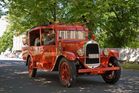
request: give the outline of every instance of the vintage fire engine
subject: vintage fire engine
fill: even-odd
[[[118,60],[119,54],[117,51],[108,49],[103,49],[105,50],[100,51],[99,44],[95,41],[94,36],[95,35],[92,35],[92,39],[88,40],[88,33],[89,31],[85,26],[81,25],[73,24],[69,25],[57,24],[48,24],[50,25],[39,26],[35,27],[28,31],[27,37],[27,41],[28,47],[24,50],[28,51],[25,57],[24,55],[23,57],[26,61],[28,68],[29,73],[29,77],[35,77],[37,72],[37,69],[39,69],[47,71],[58,71],[59,73],[59,77],[61,84],[67,87],[74,85],[76,81],[76,77],[86,74],[91,75],[89,74],[101,75],[103,79],[106,83],[112,84],[116,83],[119,79],[121,74],[121,68]]]

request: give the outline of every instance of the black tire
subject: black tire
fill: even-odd
[[[105,74],[102,75],[103,80],[107,83],[110,84],[115,84],[120,78],[121,74],[121,66],[119,64],[118,60],[116,59],[114,59],[110,61],[109,64],[112,64],[108,66],[111,67],[112,66],[116,67],[120,67],[120,69],[120,70],[110,71],[106,71]]]
[[[28,60],[28,67],[29,77],[32,78],[36,76],[37,70],[37,69],[33,67],[33,61],[32,63],[31,56]],[[32,67],[29,66],[31,66],[32,64]]]
[[[76,81],[76,67],[74,62],[71,62],[64,58],[62,58],[59,65],[59,78],[62,85],[66,87],[70,87],[74,85]]]

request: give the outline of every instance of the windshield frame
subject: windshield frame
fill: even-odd
[[[58,37],[59,37],[59,40],[62,40],[63,41],[64,40],[64,41],[67,41],[67,40],[85,40],[88,39],[88,35],[87,32],[83,30],[60,30],[58,31]],[[71,35],[69,36],[70,38],[67,38],[65,39],[65,38],[63,38],[60,36],[61,35],[61,32],[67,32],[67,33],[64,33],[64,36],[65,34],[68,35],[68,31],[70,34],[73,34],[73,33],[70,32],[83,32],[84,36],[83,36],[84,38],[83,39],[79,39],[79,35],[78,36],[76,36],[77,34],[75,36],[75,33],[74,34],[73,38],[71,38]],[[65,36],[68,37],[68,36]],[[79,34],[79,33],[78,34]],[[78,38],[77,38],[78,37]]]

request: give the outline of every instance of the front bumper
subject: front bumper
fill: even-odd
[[[80,69],[79,68],[78,73],[84,73],[97,74],[104,74],[106,70],[107,71],[111,71],[120,70],[120,67],[96,67],[98,68],[94,68]]]

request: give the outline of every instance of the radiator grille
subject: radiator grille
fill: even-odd
[[[99,47],[98,47],[98,44],[89,44],[86,46],[86,64],[96,64],[96,63],[99,63],[99,57],[95,56],[95,57],[91,57],[89,55],[99,55]],[[96,57],[96,58],[95,58]]]

